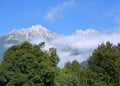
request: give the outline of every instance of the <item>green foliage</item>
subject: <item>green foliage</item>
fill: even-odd
[[[54,80],[56,72],[56,66],[59,60],[58,55],[57,57],[56,50],[54,48],[50,49],[50,51],[49,52],[43,51],[40,49],[44,46],[44,42],[38,45],[34,45],[34,46],[27,42],[25,42],[20,45],[15,45],[11,47],[5,52],[3,60],[0,66],[0,86],[35,86],[53,86],[54,84]]]
[[[74,60],[72,63],[68,62],[66,63],[64,68],[62,69],[57,77],[57,86],[87,86],[87,82],[86,77],[84,70],[84,68],[80,65],[78,61]]]
[[[102,44],[96,49],[95,50],[92,55],[89,59],[88,64],[89,62],[89,67],[92,72],[95,73],[94,76],[95,74],[94,79],[102,80],[101,81],[109,85],[110,84],[114,85],[112,86],[116,86],[120,85],[120,47],[118,46],[114,46],[109,42],[105,43],[107,44]]]
[[[58,72],[58,73],[55,79],[55,86],[79,86],[79,82],[77,78],[77,77],[74,76],[69,73],[63,69],[60,69]]]
[[[53,64],[53,66],[55,66],[56,67],[59,61],[59,59],[57,55],[56,49],[54,48],[50,48],[49,51],[51,58],[52,56],[51,60]]]
[[[49,51],[43,51],[42,49],[45,45],[45,43],[43,42],[37,45],[33,45],[27,42],[24,42],[24,43],[17,45],[15,45],[11,47],[5,52],[3,60],[0,65],[0,86],[119,86],[120,84],[120,44],[119,44],[116,46],[108,42],[106,44],[102,44],[98,46],[98,48],[94,50],[94,51],[88,60],[88,66],[83,67],[83,66],[80,65],[78,61],[75,60],[71,62],[67,62],[64,67],[65,68],[58,68],[57,65],[59,61],[59,59],[57,55],[56,49],[52,48],[49,49]]]

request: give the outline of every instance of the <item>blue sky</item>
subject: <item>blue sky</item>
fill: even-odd
[[[65,34],[66,35],[70,34],[74,32],[78,29],[82,29],[83,30],[91,28],[94,29],[101,31],[103,31],[107,30],[111,31],[119,27],[120,23],[120,0],[0,0],[0,30],[1,28],[0,35],[1,35],[5,34],[10,31],[14,29],[18,29],[30,27],[33,25],[40,24],[42,25],[51,31],[61,34]]]

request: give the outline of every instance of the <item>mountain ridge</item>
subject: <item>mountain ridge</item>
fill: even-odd
[[[0,49],[1,49],[0,53],[1,57],[0,55],[0,60],[2,60],[3,55],[6,49],[12,45],[17,44],[19,44],[25,41],[28,41],[34,44],[39,43],[44,41],[45,43],[46,41],[46,45],[47,45],[45,49],[50,49],[48,48],[53,47],[57,48],[57,50],[58,54],[61,59],[60,65],[62,65],[63,66],[65,62],[69,60],[70,61],[75,60],[73,59],[78,59],[79,61],[80,62],[85,61],[87,59],[88,55],[86,55],[82,56],[82,52],[83,54],[85,53],[81,51],[82,47],[75,47],[78,45],[75,44],[79,44],[77,43],[76,43],[72,45],[72,42],[77,41],[75,42],[82,40],[81,36],[82,37],[88,35],[94,34],[98,34],[98,31],[92,29],[88,29],[84,31],[82,30],[78,30],[72,34],[67,36],[66,35],[58,34],[54,32],[52,32],[47,29],[41,25],[33,25],[32,27],[24,28],[23,28],[19,30],[14,30],[5,35],[1,36],[0,39]],[[91,49],[87,51],[88,53],[93,50],[91,50]],[[76,46],[75,46],[73,45],[77,45]]]

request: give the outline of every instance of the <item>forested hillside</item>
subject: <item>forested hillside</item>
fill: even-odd
[[[33,45],[28,42],[24,42],[24,43],[16,45],[11,46],[9,49],[7,49],[5,53],[2,61],[0,64],[0,86],[120,86],[120,44],[116,45],[111,44],[113,43],[107,42],[100,45],[94,50],[92,54],[89,58],[88,61],[88,65],[84,66],[83,66],[76,60],[75,60],[71,62],[67,62],[64,66],[64,68],[60,68],[56,65],[58,64],[60,60],[57,54],[57,50],[54,48],[50,48],[49,51],[46,51],[42,49],[45,45],[45,43],[43,42],[37,45]]]

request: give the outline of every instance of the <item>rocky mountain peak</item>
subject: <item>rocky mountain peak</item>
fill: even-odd
[[[22,40],[26,41],[24,40],[30,40],[34,38],[39,37],[49,39],[55,38],[58,34],[55,33],[48,30],[44,27],[41,25],[35,25],[33,26],[28,28],[24,28],[19,30],[14,30],[10,32],[7,34],[6,33],[7,38],[6,36],[7,40],[15,40],[24,41]]]
[[[85,30],[79,30],[81,29],[77,30],[74,34],[73,32],[73,35],[87,35],[100,33],[97,31],[92,29],[88,29],[84,31]]]

